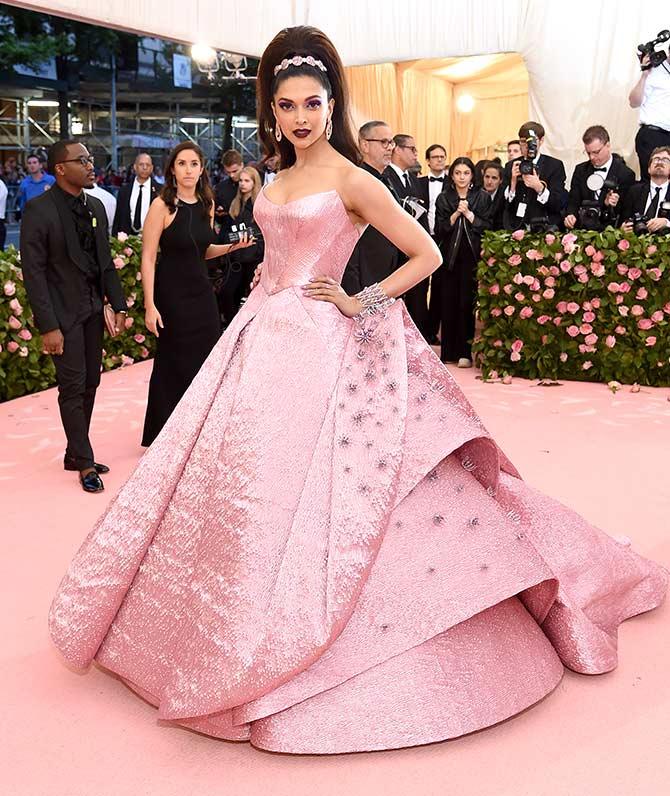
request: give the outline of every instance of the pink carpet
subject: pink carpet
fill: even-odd
[[[95,669],[83,677],[66,670],[47,637],[46,616],[50,600],[72,554],[141,454],[139,444],[150,366],[149,362],[104,375],[96,406],[93,437],[98,458],[112,466],[103,495],[85,495],[78,487],[75,474],[62,471],[63,438],[54,390],[0,405],[0,490],[2,497],[2,583],[5,590],[0,677],[2,685],[0,792],[5,796],[213,796],[233,794],[273,796],[410,795],[545,796],[655,796],[666,791],[670,775],[670,642],[668,607],[625,623],[620,630],[620,668],[606,676],[588,677],[567,673],[556,691],[538,706],[494,728],[457,740],[415,749],[334,757],[286,757],[156,724],[155,710],[137,699],[119,682]],[[625,390],[614,396],[602,385],[570,383],[546,389],[518,379],[510,386],[480,383],[474,371],[451,370],[487,426],[529,482],[565,502],[614,535],[628,535],[639,552],[670,566],[670,477],[667,470],[670,447],[670,390],[645,388],[637,395]]]

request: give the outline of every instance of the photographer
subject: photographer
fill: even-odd
[[[640,126],[635,139],[635,147],[638,155],[642,180],[649,179],[648,165],[652,149],[663,146],[670,146],[670,55],[657,66],[651,66],[651,57],[648,52],[641,59],[642,74],[638,82],[629,94],[629,101],[631,108],[640,108]],[[641,45],[648,48],[650,45]]]
[[[544,128],[537,122],[527,122],[519,129],[519,138],[523,156],[507,163],[504,171],[505,197],[507,202],[505,227],[510,230],[528,227],[538,224],[545,228],[558,227],[561,222],[561,203],[565,188],[566,173],[562,161],[540,153],[545,134]]]
[[[648,164],[649,179],[635,184],[628,193],[623,209],[622,217],[626,219],[622,226],[625,231],[634,231],[637,235],[648,234],[661,234],[665,235],[670,233],[670,196],[668,190],[670,175],[670,147],[657,147],[651,154]]]
[[[608,225],[617,226],[622,203],[635,180],[635,173],[626,166],[622,159],[612,154],[609,134],[602,125],[593,125],[584,132],[582,139],[588,160],[577,165],[572,178],[566,216],[564,222],[566,228],[570,230],[575,228],[602,229]]]

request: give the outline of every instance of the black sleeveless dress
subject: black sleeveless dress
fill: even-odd
[[[179,202],[174,220],[162,233],[159,244],[160,252],[156,268],[154,294],[155,304],[162,317],[164,328],[160,329],[149,390],[142,445],[147,446],[153,442],[220,337],[221,327],[216,298],[208,277],[205,253],[209,245],[215,242],[215,234],[200,202],[190,204]]]

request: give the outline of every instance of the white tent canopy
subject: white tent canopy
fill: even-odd
[[[220,0],[117,0],[104,4],[96,0],[50,0],[46,2],[20,2],[13,5],[188,43],[203,42],[220,49],[258,56],[279,28],[306,23],[322,29],[335,43],[346,66],[499,53],[519,53],[525,61],[529,77],[529,116],[545,125],[547,136],[546,149],[572,165],[581,153],[581,133],[589,124],[604,124],[610,132],[616,151],[631,155],[638,114],[628,106],[627,96],[639,73],[634,51],[638,43],[653,38],[661,28],[670,28],[670,4],[665,0],[648,0],[639,4],[626,0],[562,0],[367,0],[248,0],[239,4]]]

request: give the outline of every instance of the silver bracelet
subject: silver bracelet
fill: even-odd
[[[395,298],[388,297],[378,282],[365,288],[354,296],[363,304],[363,310],[354,317],[355,320],[362,321],[366,316],[370,316],[384,311],[395,302]]]

